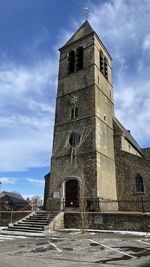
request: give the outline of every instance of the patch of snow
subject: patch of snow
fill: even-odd
[[[94,234],[97,233],[111,233],[123,235],[132,235],[137,236],[150,237],[150,233],[149,232],[145,232],[131,231],[127,231],[111,230],[105,230],[89,229],[84,229],[84,232],[89,232]],[[77,234],[81,233],[81,229],[64,229],[60,231],[72,232],[70,233],[72,234]]]
[[[124,235],[130,235],[139,236],[150,237],[150,233],[146,232],[131,231],[125,231],[111,230],[98,230],[88,229],[85,231],[90,232],[101,232],[106,233],[104,232],[109,233],[114,233]]]
[[[0,241],[7,240],[12,240],[18,238],[16,239],[20,238],[18,239],[24,239],[27,237],[23,236],[19,236],[5,235],[0,235]]]
[[[76,231],[78,232],[69,233],[72,234],[77,235],[83,233],[80,231]]]

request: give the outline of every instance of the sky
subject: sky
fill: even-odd
[[[82,0],[78,1],[72,0],[0,0],[0,113],[0,178],[1,186],[0,190],[5,191],[13,191],[21,193],[23,197],[40,196],[43,198],[44,186],[44,175],[48,173],[50,169],[50,162],[55,111],[55,102],[57,87],[58,62],[59,56],[58,50],[84,22],[84,8],[88,6],[89,12],[88,19],[91,25],[107,48],[113,59],[113,83],[115,107],[115,115],[127,129],[130,129],[132,134],[141,147],[150,147],[150,64],[149,60],[150,54],[150,0]]]

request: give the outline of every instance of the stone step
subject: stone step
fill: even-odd
[[[49,217],[45,217],[41,216],[39,217],[35,215],[28,217],[30,220],[30,218],[34,218],[40,220],[44,220],[48,218]]]
[[[38,230],[30,229],[22,229],[13,227],[11,228],[7,227],[9,228],[6,230],[10,231],[23,232],[37,233],[43,233],[43,230],[39,231],[41,230],[36,231]]]
[[[44,218],[44,219],[48,217],[48,215],[44,216],[46,215],[43,216],[39,215],[37,216],[36,214],[29,217],[35,217],[41,219],[39,218]]]
[[[32,220],[45,221],[48,219],[46,218],[38,218],[34,216],[30,217],[24,219],[28,220]]]
[[[43,217],[45,218],[41,217],[39,218],[35,216],[31,216],[33,217],[29,217],[29,219],[35,219],[40,221],[41,220],[47,220],[48,217]]]
[[[44,227],[35,228],[26,226],[18,226],[17,228],[17,225],[15,225],[7,227],[10,229],[8,230],[13,229],[19,229],[23,231],[24,230],[26,229],[29,230],[27,229],[32,230],[39,231],[43,231]]]
[[[32,228],[33,228],[36,229],[34,228],[40,229],[44,229],[44,226],[42,225],[35,225],[27,224],[23,223],[25,224],[14,224],[14,227],[21,228],[29,228],[27,227]]]
[[[45,210],[41,211],[43,210],[39,211],[36,211],[36,214],[44,214],[42,215],[47,214],[48,214],[48,211],[43,211]]]
[[[48,213],[35,213],[37,217],[38,216],[48,216]]]
[[[22,220],[22,222],[36,223],[37,222],[43,224],[41,223],[48,224],[48,220],[39,220],[41,221],[34,219],[30,220]]]
[[[41,219],[39,219],[35,217],[29,217],[31,218],[26,218],[26,220],[34,220],[43,221],[47,221],[47,217],[46,219],[39,218]]]
[[[38,218],[47,218],[48,215],[43,214],[45,215],[40,215],[34,214],[31,216],[36,216]]]
[[[13,225],[8,227],[7,230],[10,231],[28,232],[33,233],[40,233],[44,231],[44,227],[49,224],[49,223],[56,215],[56,213],[51,213],[49,217],[51,217],[48,219],[49,212],[40,211],[33,214],[29,217],[23,219],[17,223],[16,223]]]
[[[31,216],[27,218],[31,219],[29,218],[34,218],[40,220],[45,220],[49,217],[39,217],[35,216]]]
[[[22,229],[22,228],[31,229],[31,228],[39,230],[39,229],[42,230],[44,229],[44,226],[36,227],[38,226],[31,226],[31,227],[27,225],[23,226],[24,225],[16,225],[18,224],[10,226],[8,227],[11,228],[15,228],[13,227],[17,228]]]
[[[34,223],[30,222],[23,220],[25,221],[19,222],[18,221],[17,225],[24,225],[22,224],[31,225],[38,225],[36,226],[40,225],[38,226],[43,226],[47,225],[47,223],[43,223],[35,222]]]

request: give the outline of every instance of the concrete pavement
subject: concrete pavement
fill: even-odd
[[[125,266],[142,267],[150,266],[150,237],[132,236],[127,235],[121,236],[115,233],[97,233],[65,232],[58,233],[54,232],[48,236],[38,237],[5,236],[0,235],[0,267],[47,267],[52,266],[57,267],[58,266],[64,267],[71,266],[76,267],[83,266],[90,267],[105,266],[109,267],[116,266]]]

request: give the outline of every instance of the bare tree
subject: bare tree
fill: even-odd
[[[31,198],[32,199],[28,198],[26,200],[31,206],[33,211],[36,211],[42,207],[42,200],[40,196],[35,196],[31,197]]]
[[[80,203],[81,219],[81,229],[83,233],[86,226],[87,222],[86,209],[86,205],[85,190],[85,184],[84,175],[82,171],[81,176],[82,179],[81,184],[81,192]]]

